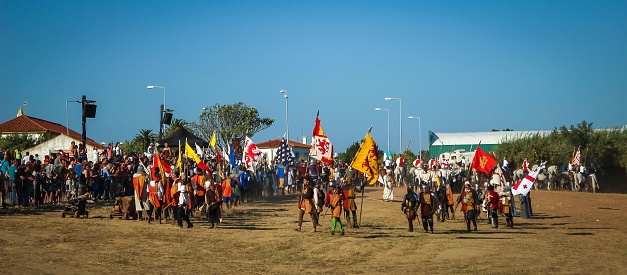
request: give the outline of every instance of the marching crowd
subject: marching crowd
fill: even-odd
[[[100,152],[95,150],[88,154],[84,146],[72,142],[69,148],[40,158],[21,151],[19,146],[11,151],[8,147],[1,155],[2,206],[13,205],[17,207],[55,205],[81,197],[88,197],[95,201],[110,200],[123,196],[132,196],[139,220],[151,222],[173,217],[181,228],[185,220],[188,227],[193,227],[188,216],[200,212],[210,223],[211,227],[217,226],[222,219],[222,209],[228,209],[264,197],[288,193],[300,193],[298,226],[294,229],[301,232],[304,215],[309,214],[315,232],[325,206],[332,218],[332,235],[338,228],[340,236],[346,232],[340,218],[345,217],[346,225],[355,228],[359,227],[355,195],[363,190],[364,175],[342,163],[326,164],[316,160],[308,166],[304,163],[284,167],[277,160],[268,162],[264,157],[254,173],[243,168],[238,169],[212,161],[207,161],[207,169],[201,169],[190,160],[176,168],[178,159],[166,144],[160,151],[153,143],[144,153],[123,153],[119,143]],[[513,226],[513,199],[508,189],[499,186],[497,191],[492,185],[486,185],[484,192],[479,192],[467,181],[459,196],[454,199],[450,177],[441,176],[442,169],[429,169],[426,165],[424,170],[418,172],[430,177],[418,175],[415,180],[406,185],[408,190],[401,203],[401,209],[407,216],[409,231],[413,231],[413,221],[419,218],[426,233],[434,231],[433,217],[442,222],[450,218],[455,219],[455,212],[460,203],[468,231],[477,230],[476,220],[483,207],[487,212],[493,227],[498,227],[498,215],[506,216],[507,226]],[[394,201],[393,188],[402,186],[394,174],[395,164],[385,163],[378,183],[384,187],[383,201]]]

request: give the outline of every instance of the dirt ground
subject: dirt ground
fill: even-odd
[[[493,230],[484,218],[477,232],[467,233],[459,213],[456,220],[435,223],[435,234],[425,234],[418,223],[416,232],[408,232],[405,217],[399,208],[404,189],[395,189],[395,202],[382,202],[382,188],[367,188],[364,195],[360,229],[346,228],[346,236],[330,235],[330,214],[322,219],[317,233],[310,233],[311,221],[303,223],[303,233],[293,230],[298,220],[297,195],[289,195],[247,204],[225,212],[222,226],[211,230],[205,220],[193,219],[194,228],[180,229],[171,224],[159,224],[109,218],[112,203],[88,204],[90,218],[61,218],[61,207],[27,210],[3,209],[0,213],[0,274],[36,274],[59,273],[68,274],[119,273],[138,274],[245,273],[266,274],[325,273],[385,273],[414,274],[426,269],[430,273],[510,274],[519,273],[546,274],[627,274],[627,216],[625,206],[627,195],[532,191],[533,219],[514,218],[516,225],[513,229],[502,227]],[[362,201],[357,198],[358,208]]]

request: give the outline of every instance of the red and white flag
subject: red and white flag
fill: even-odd
[[[259,161],[259,158],[261,154],[261,152],[249,137],[245,136],[244,157],[244,162],[247,170],[252,171],[254,172],[256,166]]]
[[[405,160],[406,159],[402,157],[398,157],[396,161],[396,165],[399,166],[404,166]]]
[[[516,183],[512,188],[512,194],[515,195],[521,194],[525,196],[528,194],[532,187],[537,177],[540,172],[544,167],[544,163],[535,169],[530,173]]]
[[[573,156],[572,165],[574,167],[578,167],[580,165],[581,157],[581,152],[579,147],[578,149],[574,157]]]
[[[315,159],[329,164],[333,164],[333,146],[321,127],[319,118],[318,117],[319,113],[318,111],[315,121],[315,126],[313,130],[312,137],[312,146],[309,155]]]

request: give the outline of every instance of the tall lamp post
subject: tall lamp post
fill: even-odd
[[[387,111],[387,125],[388,129],[387,134],[387,150],[386,152],[390,150],[389,145],[390,147],[390,134],[389,113],[389,109],[381,108],[375,108],[375,111]]]
[[[285,109],[286,115],[285,113],[286,119],[286,138],[289,145],[289,131],[288,114],[288,94],[287,90],[279,90],[281,91],[279,92],[284,94],[285,102],[286,106]]]
[[[146,89],[152,89],[159,88],[163,89],[164,98],[164,102],[160,110],[160,120],[159,135],[159,139],[162,139],[163,131],[163,123],[164,113],[166,109],[166,87],[164,86],[157,86],[151,85],[146,87],[148,88]]]
[[[394,100],[398,100],[399,102],[399,119],[400,123],[399,136],[399,154],[402,154],[402,145],[403,147],[402,140],[402,102],[401,98],[385,98],[386,101]]]
[[[419,145],[420,150],[419,155],[419,159],[422,160],[422,143],[421,126],[421,119],[420,117],[412,116],[407,117],[410,119],[418,119],[419,129],[419,139],[420,147]]]

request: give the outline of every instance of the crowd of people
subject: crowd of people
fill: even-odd
[[[309,213],[312,223],[312,231],[316,231],[321,217],[330,212],[333,235],[339,226],[339,234],[343,236],[345,229],[341,221],[343,215],[348,227],[359,228],[355,195],[363,190],[364,176],[344,163],[339,162],[328,164],[318,161],[309,163],[297,162],[286,166],[275,160],[262,159],[253,172],[241,167],[235,168],[225,162],[221,163],[209,158],[205,161],[208,169],[202,169],[189,159],[177,167],[178,159],[166,144],[163,148],[152,143],[143,153],[122,152],[119,142],[102,151],[93,150],[89,155],[83,145],[72,142],[66,151],[62,150],[40,158],[21,151],[19,147],[2,152],[1,170],[3,207],[10,205],[20,207],[56,205],[85,195],[94,201],[111,201],[122,196],[133,196],[138,220],[152,222],[173,217],[181,228],[184,220],[192,228],[189,215],[201,215],[209,221],[211,227],[218,226],[222,219],[222,212],[263,197],[300,193],[298,231],[301,231],[304,215]],[[425,165],[422,170],[412,170],[415,180],[405,184],[395,175],[396,163],[388,167],[382,167],[378,185],[384,187],[383,201],[389,202],[394,201],[394,187],[407,186],[407,192],[402,201],[401,210],[406,214],[410,231],[413,231],[413,221],[418,218],[426,232],[434,232],[434,214],[438,221],[443,222],[451,218],[455,219],[455,210],[461,203],[468,230],[476,227],[476,219],[482,208],[488,212],[487,216],[494,227],[498,227],[498,215],[506,216],[507,226],[512,226],[513,198],[507,189],[500,186],[497,193],[492,185],[486,185],[480,196],[468,181],[455,200],[453,194],[451,177],[445,175],[447,167]],[[170,170],[163,167],[176,167]]]

